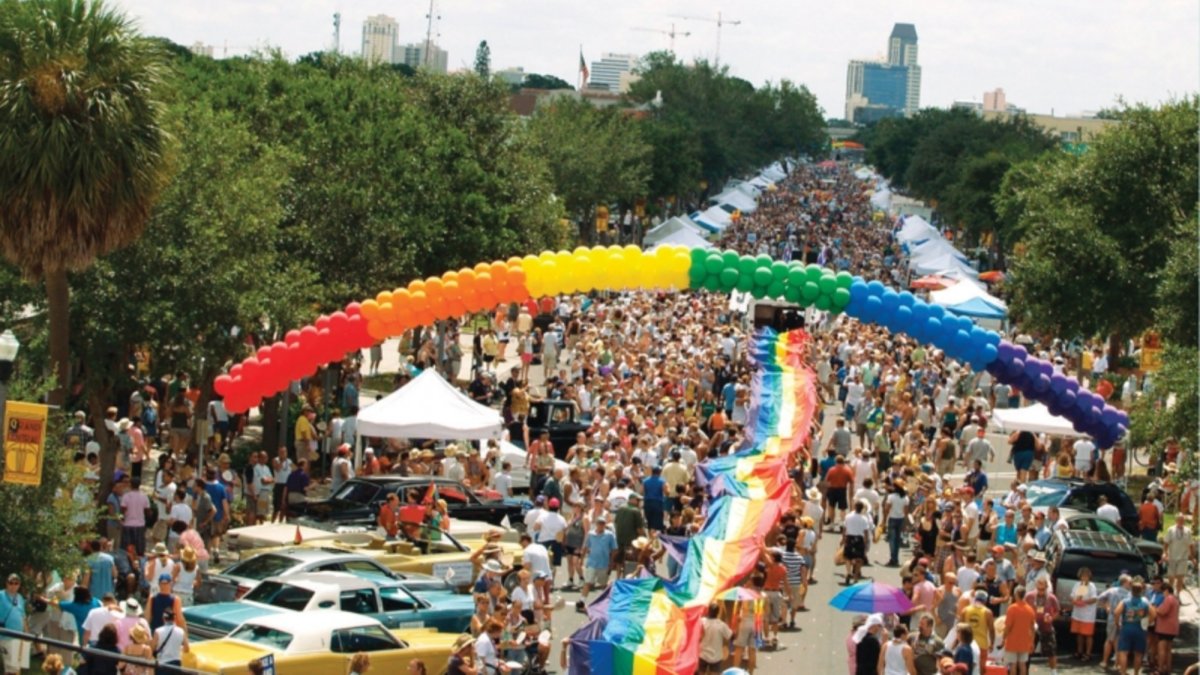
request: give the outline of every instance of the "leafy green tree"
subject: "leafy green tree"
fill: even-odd
[[[482,40],[478,45],[475,56],[474,69],[475,73],[484,79],[489,79],[491,72],[491,61],[490,48],[486,40]]]
[[[45,284],[49,317],[50,354],[58,382],[50,400],[64,402],[71,369],[69,345],[70,295],[68,272],[85,269],[99,256],[132,243],[139,237],[166,177],[169,140],[161,125],[162,109],[160,101],[165,65],[164,53],[137,33],[131,21],[99,0],[4,0],[0,5],[0,130],[0,240],[0,252],[28,278]]]
[[[1198,473],[1196,431],[1200,424],[1200,378],[1196,377],[1200,369],[1200,352],[1193,343],[1189,345],[1166,344],[1160,370],[1152,375],[1152,391],[1138,399],[1131,412],[1131,444],[1135,446],[1149,446],[1158,451],[1162,450],[1165,440],[1172,437],[1180,442],[1182,451],[1180,473],[1184,480],[1196,477]]]
[[[526,76],[521,86],[522,88],[546,90],[573,89],[575,88],[564,80],[554,75],[533,73]]]
[[[1005,219],[1015,219],[1025,236],[1008,285],[1015,295],[1014,312],[1030,324],[1063,335],[1135,336],[1153,325],[1159,302],[1154,289],[1175,242],[1181,240],[1177,223],[1195,222],[1200,178],[1195,160],[1199,150],[1195,126],[1199,99],[1192,97],[1153,109],[1142,107],[1125,109],[1122,124],[1109,128],[1090,143],[1090,151],[1076,161],[1052,157],[1038,160],[1036,167],[1023,167],[997,199]],[[1187,314],[1195,310],[1163,306],[1161,311]]]
[[[1200,239],[1200,231],[1196,219],[1191,219],[1176,226],[1166,264],[1158,276],[1157,291],[1158,304],[1155,310],[1155,324],[1166,341],[1184,347],[1200,345],[1200,257],[1197,244]]]
[[[530,121],[529,134],[537,152],[548,161],[557,196],[563,200],[567,213],[584,223],[592,223],[592,211],[597,205],[620,201],[628,202],[645,194],[650,167],[649,161],[651,149],[639,132],[639,122],[613,108],[598,108],[584,101],[570,98],[562,98],[539,108]]]

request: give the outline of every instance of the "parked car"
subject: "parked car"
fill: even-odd
[[[1053,588],[1060,604],[1060,620],[1069,621],[1073,605],[1071,593],[1078,578],[1080,569],[1087,566],[1092,572],[1092,581],[1100,592],[1117,583],[1120,576],[1126,574],[1151,578],[1151,572],[1141,551],[1131,542],[1126,534],[1067,529],[1055,531],[1046,546],[1047,570],[1051,576]]]
[[[537,439],[543,431],[548,431],[557,459],[564,459],[568,450],[576,443],[577,433],[589,430],[589,425],[582,423],[578,418],[578,410],[575,402],[563,400],[544,400],[532,402],[526,422],[531,440]]]
[[[1100,496],[1106,497],[1109,503],[1115,505],[1119,509],[1121,526],[1127,531],[1132,532],[1137,531],[1138,514],[1137,507],[1125,491],[1113,483],[1095,483],[1073,478],[1054,478],[1032,482],[1027,485],[1026,498],[1032,507],[1044,507],[1055,506],[1094,513],[1097,509]]]
[[[249,661],[273,655],[275,672],[290,675],[324,675],[349,672],[350,656],[359,651],[370,653],[372,671],[382,673],[404,673],[411,659],[420,658],[430,674],[445,673],[453,645],[459,634],[440,633],[428,628],[392,630],[368,616],[334,610],[323,611],[319,621],[304,613],[290,612],[265,616],[242,624],[227,637],[211,641],[192,643],[189,651],[183,654],[182,666],[198,671],[226,675],[244,675]]]
[[[1106,520],[1095,514],[1066,508],[1060,508],[1060,515],[1068,524],[1069,529],[1073,530],[1097,532],[1125,536],[1141,553],[1151,570],[1159,571],[1164,548],[1161,543],[1148,541],[1129,532],[1119,525]]]
[[[407,504],[411,495],[418,502],[422,501],[432,484],[439,498],[447,502],[451,520],[480,521],[502,527],[507,519],[510,528],[523,527],[523,515],[530,505],[524,500],[482,500],[460,482],[442,477],[407,477],[387,475],[355,478],[345,482],[329,499],[308,501],[298,507],[299,517],[295,519],[296,523],[318,529],[331,530],[348,527],[375,528],[380,508],[391,493],[399,494],[401,503]]]
[[[220,571],[205,575],[196,590],[196,604],[233,601],[239,599],[269,577],[277,577],[312,572],[345,572],[378,582],[402,582],[410,591],[453,591],[454,587],[443,579],[420,573],[394,571],[372,557],[332,547],[304,546],[293,546],[246,557]]]
[[[428,627],[457,634],[468,629],[474,606],[472,597],[448,590],[413,593],[398,582],[381,583],[343,572],[318,572],[272,577],[263,581],[238,601],[191,606],[184,610],[189,636],[198,639],[213,639],[226,636],[241,624],[270,614],[337,609],[374,618],[389,628],[413,628]]]
[[[472,584],[480,572],[480,565],[472,559],[472,553],[487,544],[498,546],[504,559],[512,569],[504,579],[506,588],[511,588],[516,582],[515,570],[519,570],[523,562],[523,551],[519,544],[503,541],[461,541],[449,534],[443,534],[441,541],[430,542],[428,552],[423,553],[410,542],[402,540],[388,541],[377,536],[365,537],[355,536],[353,541],[320,542],[312,547],[330,550],[337,550],[347,554],[358,554],[369,557],[388,569],[404,574],[425,574],[444,580],[458,590],[464,590]]]

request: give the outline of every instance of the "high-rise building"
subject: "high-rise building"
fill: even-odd
[[[387,63],[396,63],[398,54],[397,50],[398,24],[394,18],[384,15],[375,15],[367,18],[363,24],[361,55],[364,60],[372,64]]]
[[[448,52],[432,43],[429,44],[429,55],[426,59],[426,42],[402,45],[397,51],[398,56],[397,60],[415,69],[426,69],[431,72],[446,74],[448,68]]]
[[[211,45],[207,45],[202,42],[198,41],[189,46],[189,50],[194,54],[200,56],[213,57],[214,53],[214,47]]]
[[[919,109],[920,99],[921,71],[918,62],[917,34],[913,24],[896,23],[889,38],[887,59],[876,61],[856,59],[848,63],[845,113],[846,119],[862,123],[871,122],[884,117],[913,114]]]
[[[638,63],[638,56],[627,54],[615,54],[609,53],[603,55],[600,60],[592,62],[590,71],[589,88],[606,90],[617,93],[625,93],[632,80],[627,76],[623,78],[623,74],[632,72]]]

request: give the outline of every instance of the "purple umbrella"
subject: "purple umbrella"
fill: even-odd
[[[889,613],[900,614],[911,610],[912,603],[902,590],[884,583],[863,581],[841,591],[830,602],[831,606],[842,611],[864,613]]]

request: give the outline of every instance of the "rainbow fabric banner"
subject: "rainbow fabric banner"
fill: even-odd
[[[570,674],[577,675],[600,673],[623,675],[676,675],[696,671],[701,620],[711,602],[744,580],[760,557],[766,536],[789,505],[792,484],[788,476],[789,456],[803,447],[818,403],[814,374],[804,361],[808,343],[808,334],[798,330],[780,334],[765,328],[751,340],[750,357],[757,366],[748,426],[750,444],[734,454],[705,461],[696,469],[712,497],[701,532],[687,541],[687,550],[677,578],[670,581],[651,576],[619,580],[596,602],[605,604],[604,612],[588,610],[592,620],[571,637],[569,649]]]

